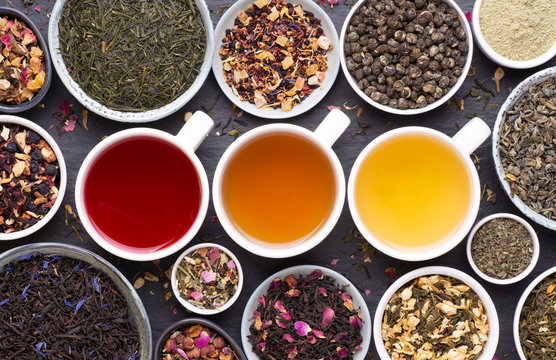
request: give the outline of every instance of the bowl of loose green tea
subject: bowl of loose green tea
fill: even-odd
[[[495,169],[502,187],[516,207],[525,215],[538,224],[552,230],[556,230],[556,193],[554,186],[556,180],[556,67],[551,67],[538,72],[521,82],[510,94],[500,109],[493,129],[492,148]]]
[[[137,123],[152,121],[165,117],[177,111],[191,99],[201,87],[209,73],[214,43],[214,33],[207,5],[204,0],[62,0],[55,3],[49,23],[48,40],[54,68],[70,93],[84,106],[103,117],[123,122]]]
[[[7,354],[19,359],[70,359],[85,358],[93,360],[116,359],[151,360],[152,332],[147,314],[139,296],[124,275],[110,263],[91,251],[72,245],[57,243],[36,243],[21,246],[4,252],[0,257],[0,335],[0,347],[4,360]]]
[[[540,248],[538,237],[531,225],[521,218],[512,214],[498,213],[485,217],[474,226],[469,235],[466,249],[469,262],[474,271],[482,278],[492,283],[500,285],[512,284],[525,278],[534,268],[539,258]]]
[[[50,88],[52,73],[52,62],[44,39],[39,30],[26,15],[17,10],[7,7],[0,7],[0,60],[2,64],[0,71],[0,112],[7,113],[16,113],[28,110],[40,103]]]
[[[365,360],[371,339],[371,317],[364,299],[357,289],[348,279],[336,272],[327,268],[310,265],[301,265],[284,269],[270,276],[257,287],[249,299],[244,310],[241,325],[241,335],[243,347],[249,360],[268,359],[296,359],[301,360],[324,359]]]
[[[478,360],[492,360],[498,344],[499,334],[499,326],[497,312],[493,302],[486,290],[475,280],[464,272],[449,267],[431,266],[414,270],[402,276],[387,289],[377,306],[373,326],[374,341],[381,360],[455,359]]]
[[[177,259],[173,267],[171,275],[171,283],[174,294],[180,303],[189,311],[202,315],[210,315],[217,314],[229,308],[239,297],[243,284],[243,272],[237,257],[228,249],[218,244],[210,243],[202,243],[186,249]]]
[[[513,1],[503,0],[476,0],[472,11],[472,26],[476,42],[483,53],[491,60],[503,66],[518,69],[529,69],[540,65],[552,59],[556,54],[556,7],[553,2],[544,0]]]
[[[523,293],[516,308],[513,321],[513,334],[517,352],[521,360],[552,360],[556,358],[556,267],[552,267],[541,274],[533,280]]]

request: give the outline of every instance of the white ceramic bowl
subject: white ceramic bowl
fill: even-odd
[[[504,213],[500,213],[496,214],[493,214],[482,219],[474,226],[469,235],[466,247],[467,258],[471,266],[475,273],[485,280],[498,285],[506,285],[518,282],[528,276],[537,264],[540,252],[540,247],[538,237],[531,225],[523,219],[512,214]],[[519,222],[525,227],[531,236],[533,246],[533,252],[530,264],[519,274],[511,278],[505,279],[500,279],[492,277],[484,273],[478,268],[473,259],[471,252],[472,239],[479,228],[487,222],[493,219],[497,219],[499,218],[508,218]]]
[[[195,0],[195,1],[200,12],[207,36],[206,49],[203,63],[199,74],[191,86],[180,96],[172,102],[159,108],[142,112],[126,112],[113,110],[93,99],[84,92],[75,80],[71,77],[65,64],[60,49],[59,32],[58,23],[66,0],[60,0],[55,3],[50,19],[48,30],[48,43],[53,65],[62,82],[71,94],[84,106],[93,112],[105,118],[128,123],[144,123],[160,119],[170,115],[182,108],[199,90],[205,81],[209,73],[212,54],[212,50],[214,47],[214,33],[209,11],[207,6],[204,0]]]
[[[92,251],[84,249],[74,245],[59,243],[32,243],[11,249],[0,254],[0,272],[4,272],[4,268],[8,263],[18,261],[22,257],[33,254],[52,255],[57,255],[85,262],[93,268],[100,270],[114,283],[115,287],[126,301],[128,305],[129,313],[133,319],[138,331],[140,344],[138,350],[137,359],[146,360],[151,358],[153,343],[152,332],[148,316],[141,299],[131,284],[123,274],[115,266]],[[66,343],[70,344],[72,340],[67,339]]]
[[[373,324],[374,340],[380,360],[390,360],[388,353],[384,346],[381,333],[383,317],[386,306],[394,294],[407,283],[421,276],[437,275],[448,276],[463,282],[471,288],[479,297],[487,314],[489,328],[488,339],[482,351],[477,360],[492,360],[498,344],[499,336],[499,323],[496,309],[492,300],[486,290],[475,280],[470,276],[459,270],[449,267],[433,266],[416,269],[402,276],[391,285],[385,292],[377,306]]]
[[[365,101],[371,105],[385,112],[401,115],[411,115],[423,113],[430,111],[440,106],[453,96],[461,86],[467,77],[471,64],[473,52],[473,40],[470,26],[466,19],[465,15],[461,9],[454,0],[441,0],[447,3],[457,11],[460,20],[466,32],[466,39],[468,46],[468,50],[466,62],[462,69],[462,73],[456,83],[444,96],[432,103],[422,108],[410,109],[403,110],[393,108],[387,105],[383,105],[370,99],[357,85],[357,81],[352,76],[347,68],[346,59],[344,48],[346,33],[352,18],[360,7],[365,4],[367,0],[359,0],[353,7],[345,19],[340,36],[340,58],[342,69],[347,80],[354,91]]]
[[[17,124],[34,131],[42,137],[50,146],[56,155],[59,166],[59,182],[58,197],[49,211],[45,214],[44,218],[28,228],[10,233],[0,233],[0,241],[5,240],[12,240],[25,237],[37,231],[47,224],[54,216],[62,203],[66,189],[67,179],[67,171],[63,155],[55,140],[51,137],[49,133],[40,126],[29,120],[17,116],[9,115],[0,115],[0,126],[5,123]]]
[[[476,0],[472,12],[472,25],[475,39],[479,48],[480,48],[484,55],[494,62],[502,66],[517,69],[529,69],[540,65],[548,61],[556,55],[556,41],[553,45],[547,52],[537,58],[525,61],[521,61],[511,60],[495,52],[486,41],[483,36],[480,28],[479,19],[479,13],[483,0]]]
[[[241,292],[244,280],[243,270],[237,257],[229,250],[223,246],[213,243],[202,243],[191,247],[184,251],[177,259],[173,267],[171,275],[171,285],[175,296],[182,305],[189,311],[202,315],[212,315],[217,314],[229,308],[238,298]],[[223,305],[215,309],[202,309],[195,306],[181,296],[178,286],[177,276],[178,266],[186,256],[192,253],[192,252],[201,248],[214,248],[214,246],[224,253],[232,260],[233,260],[236,266],[239,280],[237,289],[233,296]]]
[[[357,351],[353,356],[353,360],[363,360],[367,357],[367,353],[371,338],[371,317],[365,301],[360,293],[350,281],[338,273],[330,269],[324,267],[309,265],[301,265],[284,269],[272,275],[262,282],[255,290],[247,302],[242,318],[241,329],[241,340],[245,354],[248,360],[259,360],[258,356],[252,351],[252,345],[247,338],[250,334],[249,328],[253,322],[253,312],[257,309],[258,303],[258,298],[267,294],[268,289],[273,280],[277,278],[283,279],[292,273],[296,277],[300,275],[306,276],[319,269],[323,274],[335,280],[337,285],[342,286],[346,286],[345,290],[352,298],[354,309],[360,308],[361,317],[363,318],[363,325],[361,332],[363,340],[360,345],[362,349]]]
[[[213,71],[218,84],[228,99],[245,112],[267,119],[285,119],[297,116],[309,110],[315,106],[321,101],[331,88],[337,76],[340,66],[340,44],[336,30],[333,23],[327,14],[321,7],[310,0],[296,0],[294,4],[300,4],[304,10],[313,12],[316,18],[321,20],[321,26],[326,36],[330,41],[334,48],[329,52],[328,61],[328,68],[325,74],[325,78],[320,87],[316,89],[300,103],[293,106],[291,110],[286,112],[280,109],[269,109],[267,110],[258,108],[253,104],[247,101],[241,101],[233,92],[230,86],[227,85],[223,77],[223,68],[219,53],[222,40],[225,36],[225,30],[233,27],[235,19],[240,11],[247,9],[248,6],[253,4],[255,0],[239,0],[232,5],[223,15],[217,25],[215,31],[215,42],[212,66]]]
[[[516,349],[521,360],[532,360],[527,358],[523,352],[519,338],[519,320],[523,306],[527,298],[533,289],[543,280],[548,276],[556,272],[556,266],[549,269],[542,273],[533,280],[525,290],[520,298],[515,311],[513,322],[513,335]]]
[[[506,112],[512,108],[514,104],[523,94],[527,92],[530,85],[535,85],[549,78],[556,78],[556,67],[551,67],[538,72],[529,77],[523,81],[514,89],[500,108],[493,130],[492,141],[492,150],[496,173],[504,190],[516,207],[527,217],[538,224],[552,230],[556,230],[556,220],[552,220],[535,212],[522,200],[517,195],[511,196],[511,187],[505,179],[506,175],[504,171],[499,151],[500,139],[503,124],[504,124]]]

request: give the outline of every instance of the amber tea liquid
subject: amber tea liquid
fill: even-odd
[[[303,138],[291,134],[283,133],[262,136],[247,144],[232,157],[223,173],[222,186],[222,199],[224,208],[235,228],[248,239],[270,243],[285,243],[304,240],[319,230],[326,221],[333,208],[335,200],[336,187],[333,166],[323,152],[315,145]]]
[[[425,135],[402,135],[383,143],[373,150],[364,160],[355,181],[355,203],[362,221],[370,232],[379,239],[393,246],[400,247],[422,247],[447,239],[457,231],[463,223],[471,205],[472,193],[472,180],[463,160],[456,151],[435,138]]]

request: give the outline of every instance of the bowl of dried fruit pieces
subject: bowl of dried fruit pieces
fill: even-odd
[[[239,108],[251,114],[268,119],[287,119],[301,114],[312,108],[321,101],[331,88],[337,76],[340,66],[338,36],[333,23],[324,10],[310,0],[241,0],[232,5],[221,18],[215,30],[216,44],[212,67],[216,79],[224,94]]]
[[[210,315],[217,314],[229,308],[239,298],[244,280],[242,268],[236,256],[228,249],[218,244],[212,243],[201,243],[187,249],[178,257],[173,267],[171,275],[171,283],[174,294],[180,303],[189,311],[202,315]]]
[[[201,359],[238,360],[247,360],[242,350],[229,334],[227,333],[214,322],[200,318],[189,318],[177,322],[172,325],[163,332],[156,345],[154,356],[154,360],[175,360],[188,359],[192,360]]]
[[[377,307],[373,325],[374,341],[381,360],[400,359],[426,359],[435,358],[446,359],[491,360],[495,353],[499,337],[499,326],[497,312],[492,300],[484,288],[470,276],[461,271],[448,267],[432,266],[414,270],[402,276],[389,287],[382,297]]]
[[[17,113],[30,109],[39,103],[45,96],[51,83],[52,71],[51,59],[45,42],[39,30],[26,15],[17,10],[6,7],[0,7],[0,61],[2,65],[0,69],[0,112],[9,113]]]
[[[340,57],[343,72],[354,91],[369,104],[383,111],[401,115],[410,115],[422,113],[435,109],[451,98],[464,82],[471,64],[473,49],[473,41],[470,26],[463,12],[453,0],[430,0],[398,1],[382,0],[374,1],[360,0],[352,9],[346,18],[340,34],[341,53]]]
[[[0,115],[0,185],[2,190],[0,194],[0,240],[9,240],[21,238],[30,235],[44,226],[52,219],[62,202],[66,187],[67,177],[66,167],[62,153],[55,141],[46,131],[36,124],[23,118],[11,115]]]
[[[526,216],[538,224],[552,230],[556,230],[556,194],[554,187],[556,178],[556,67],[550,67],[534,74],[523,81],[514,89],[500,108],[493,130],[492,141],[492,150],[496,173],[504,190],[516,207]]]

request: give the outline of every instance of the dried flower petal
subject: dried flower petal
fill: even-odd
[[[277,278],[273,280],[269,286],[269,291],[273,290],[274,289],[280,285],[282,281],[280,278]]]
[[[208,332],[204,330],[202,331],[201,332],[199,337],[195,342],[195,346],[201,349],[208,345],[211,339],[211,338]]]
[[[190,293],[189,296],[195,300],[193,301],[195,301],[199,302],[204,296],[201,291],[197,290]]]
[[[262,296],[258,297],[258,303],[263,305],[264,308],[266,305],[266,301],[264,297],[265,296]]]
[[[343,301],[346,308],[351,311],[353,310],[353,303],[351,298],[349,294],[345,292],[341,294],[341,298]]]
[[[288,348],[288,359],[294,359],[298,354],[297,347],[293,345],[290,345]]]
[[[335,315],[333,309],[326,307],[323,311],[322,320],[320,324],[320,326],[323,330],[324,329],[328,328],[334,319]]]
[[[185,351],[184,351],[180,348],[176,348],[176,352],[180,354],[180,356],[181,356],[187,360],[189,360],[188,356],[186,355]]]
[[[236,265],[234,261],[235,260],[229,260],[228,263],[227,262],[229,268],[235,270],[236,270]]]
[[[336,349],[339,357],[341,359],[347,356],[348,354],[348,350],[342,347],[339,347]]]
[[[332,264],[333,266],[337,264],[339,261],[339,259],[335,258],[337,259],[333,259],[331,262],[331,266]]]
[[[327,338],[326,337],[323,332],[317,329],[314,329],[313,332],[314,335],[319,338],[323,339]]]
[[[219,248],[215,247],[214,247],[210,249],[207,254],[209,258],[209,262],[212,266],[214,264],[216,260],[220,259],[220,252]]]
[[[393,267],[388,267],[385,271],[385,273],[393,279],[395,279],[397,275],[396,274],[396,269]]]
[[[357,329],[362,329],[362,323],[358,316],[352,315],[354,316],[350,316],[349,320],[351,325],[355,327]]]
[[[300,292],[298,289],[291,289],[284,294],[288,297],[294,297],[299,296]]]
[[[291,343],[292,342],[294,341],[293,337],[289,334],[284,334],[283,338],[287,341]]]
[[[287,311],[284,306],[282,302],[280,301],[278,301],[273,305],[275,309],[282,313],[287,313]]]
[[[266,342],[261,342],[256,345],[259,347],[260,347],[262,352],[264,352],[266,349]]]
[[[256,311],[254,311],[255,319],[254,327],[258,330],[260,330],[262,327],[262,323],[261,316],[260,312]]]
[[[215,281],[216,281],[216,273],[208,271],[202,271],[201,273],[201,277],[205,283],[211,283]]]
[[[297,330],[297,334],[300,336],[307,336],[308,333],[312,331],[312,328],[306,323],[302,321],[296,321],[294,324],[295,329]]]

